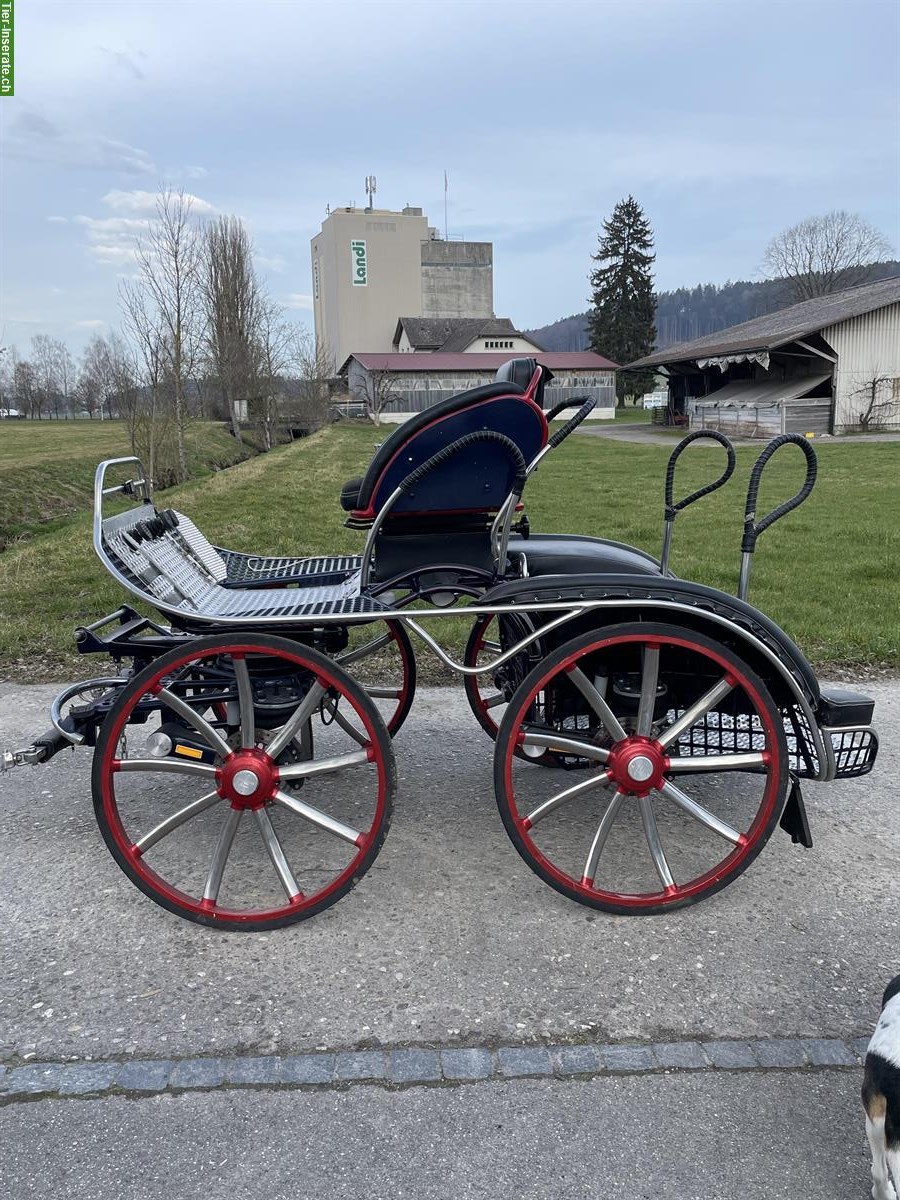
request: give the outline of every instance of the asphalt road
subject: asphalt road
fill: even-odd
[[[871,1186],[856,1078],[847,1072],[626,1078],[567,1083],[529,1081],[391,1092],[363,1086],[346,1092],[226,1092],[143,1100],[49,1101],[0,1108],[0,1172],[6,1200],[63,1196],[68,1200],[174,1200],[236,1200],[261,1196],[273,1200],[625,1200],[863,1200]]]
[[[551,891],[527,869],[506,839],[492,796],[490,746],[456,690],[425,690],[396,743],[400,780],[394,823],[375,866],[350,896],[309,922],[265,934],[221,934],[183,922],[147,901],[122,875],[103,846],[90,809],[89,752],[64,753],[46,765],[0,778],[0,1061],[283,1053],[372,1045],[517,1043],[590,1039],[608,1041],[796,1036],[848,1038],[871,1031],[883,984],[900,969],[897,798],[900,683],[870,684],[883,745],[876,771],[866,779],[804,788],[816,846],[805,852],[778,830],[756,863],[732,886],[703,904],[664,917],[616,918],[588,911]],[[357,1086],[350,1092],[233,1092],[151,1099],[41,1100],[0,1110],[0,1175],[6,1159],[10,1195],[119,1196],[127,1170],[141,1170],[147,1196],[166,1195],[242,1195],[258,1179],[271,1196],[463,1196],[844,1197],[868,1194],[867,1171],[855,1071],[524,1081],[390,1091]],[[51,688],[0,684],[0,742],[20,745],[45,728]],[[48,1175],[70,1171],[57,1193],[26,1148],[37,1144]]]

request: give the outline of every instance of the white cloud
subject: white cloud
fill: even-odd
[[[84,319],[73,322],[74,327],[89,330],[99,330],[107,327],[107,322],[101,319]]]
[[[268,256],[257,254],[254,259],[258,265],[268,270],[278,273],[284,272],[286,268],[286,261],[283,257],[278,255]]]
[[[130,174],[156,174],[156,168],[149,154],[143,150],[104,136],[97,132],[84,132],[67,128],[50,120],[35,110],[25,108],[18,112],[11,121],[4,138],[4,152],[11,157],[55,164],[66,169],[109,170]]]
[[[74,221],[86,229],[89,252],[98,262],[118,266],[132,264],[136,258],[136,240],[148,231],[148,220],[122,217],[94,218],[83,216],[74,217]]]
[[[207,169],[201,166],[188,166],[183,169],[184,176],[189,179],[200,179],[205,178],[208,174]]]
[[[117,212],[127,212],[152,217],[156,215],[157,207],[157,193],[144,190],[134,190],[126,191],[113,189],[104,195],[101,201],[107,206]],[[216,210],[212,204],[205,200],[189,193],[185,193],[185,200],[190,203],[192,214],[196,216],[205,216],[214,214]]]
[[[299,293],[291,293],[286,297],[284,302],[287,308],[301,310],[312,311],[313,307],[313,296]]]

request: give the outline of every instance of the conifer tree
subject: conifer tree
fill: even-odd
[[[653,288],[652,265],[655,260],[651,227],[639,204],[629,195],[627,199],[619,202],[604,225],[597,252],[591,258],[597,264],[590,274],[592,308],[588,315],[588,328],[592,350],[624,365],[652,352],[655,341],[655,298]],[[621,405],[626,394],[639,396],[652,389],[654,374],[653,370],[645,372],[619,372],[617,376],[617,394]]]

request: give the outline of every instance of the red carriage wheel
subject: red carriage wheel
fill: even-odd
[[[192,921],[224,929],[269,929],[304,919],[331,905],[353,887],[375,860],[390,823],[396,771],[389,736],[379,713],[358,683],[319,652],[279,637],[236,634],[195,640],[156,659],[122,690],[102,728],[94,756],[92,784],[96,818],[110,851],[127,876],[156,903]],[[310,736],[311,721],[331,701],[340,704],[342,723],[332,721]],[[220,720],[223,711],[236,717]]]
[[[503,822],[518,852],[538,875],[558,891],[586,905],[616,913],[662,912],[690,904],[723,888],[747,868],[765,844],[781,815],[788,788],[787,748],[782,718],[764,683],[734,652],[699,633],[659,624],[620,625],[582,635],[556,650],[533,669],[509,703],[496,743],[495,790]],[[571,770],[564,788],[557,773],[531,771],[519,755],[525,747],[552,749]]]

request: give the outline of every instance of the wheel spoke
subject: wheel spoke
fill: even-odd
[[[483,699],[484,706],[489,709],[504,703],[507,703],[507,697],[502,693],[498,693],[490,697]]]
[[[266,751],[273,759],[277,759],[280,754],[299,732],[303,724],[309,720],[324,694],[326,689],[317,679],[310,687],[306,695],[291,717],[278,731],[266,747]]]
[[[365,658],[390,644],[394,639],[390,633],[386,633],[355,649],[344,653],[336,657],[335,661],[342,666],[346,667]]]
[[[161,822],[134,844],[133,849],[135,853],[142,854],[171,832],[195,816],[211,807],[220,801],[221,797],[216,790],[201,797],[197,800],[187,805]]]
[[[361,833],[304,802],[298,798],[278,789],[273,796],[275,801],[318,828],[330,833],[344,841],[354,845],[360,845],[362,837]]]
[[[252,688],[249,672],[245,657],[233,655],[232,660],[237,684],[241,727],[241,745],[243,749],[253,748],[255,744],[255,721]]]
[[[585,698],[594,712],[615,741],[619,741],[627,737],[626,732],[609,706],[594,685],[578,667],[571,667],[568,671],[569,678]]]
[[[354,726],[339,710],[339,702],[329,695],[324,702],[324,709],[340,727],[362,746],[369,745],[368,738],[358,730]]]
[[[289,865],[268,813],[264,808],[253,810],[256,821],[274,868],[289,900],[301,897],[302,893]]]
[[[211,765],[172,758],[153,759],[119,759],[113,760],[112,765],[114,771],[123,772],[157,772],[190,775],[216,779],[216,768]]]
[[[161,688],[157,694],[159,699],[189,723],[206,739],[210,746],[219,752],[223,757],[227,757],[231,752],[231,748],[214,727],[207,722],[193,707],[167,688]]]
[[[231,808],[218,840],[209,871],[203,894],[203,902],[211,907],[216,903],[226,865],[244,809]]]
[[[660,647],[647,645],[644,649],[643,656],[643,671],[636,732],[642,736],[648,736],[652,728],[657,689],[659,670]]]
[[[724,677],[657,738],[661,747],[667,747],[710,711],[716,704],[734,689],[734,682]]]
[[[686,793],[669,781],[660,790],[661,795],[672,801],[700,823],[734,845],[739,845],[746,841],[745,837],[694,800]]]
[[[642,821],[647,842],[656,871],[665,889],[674,888],[675,884],[662,845],[650,794],[639,798]]]
[[[364,689],[370,698],[377,699],[399,699],[402,694],[403,689],[399,687],[383,686],[368,686],[364,685]]]
[[[588,886],[592,886],[596,875],[599,859],[607,840],[613,823],[625,798],[625,793],[617,790],[610,801],[599,824],[590,848],[585,865],[582,883]]]
[[[287,765],[279,770],[279,776],[282,781],[289,781],[307,778],[313,776],[334,773],[348,768],[365,765],[370,761],[368,750],[359,750],[324,759]]]
[[[557,794],[541,804],[524,819],[525,828],[530,828],[561,805],[574,798],[600,786],[606,786],[610,780],[609,772],[604,771]]]
[[[496,652],[500,652],[502,648],[501,644],[499,641],[491,639],[486,639],[481,642],[482,649]]]
[[[688,773],[699,774],[735,770],[747,770],[756,767],[764,767],[768,765],[768,756],[761,751],[741,754],[709,755],[688,755],[670,758],[667,768],[667,773],[683,774]]]
[[[526,727],[522,736],[522,745],[539,746],[606,764],[609,758],[609,751],[591,743],[587,743],[575,738],[556,733],[555,731],[533,727]]]

